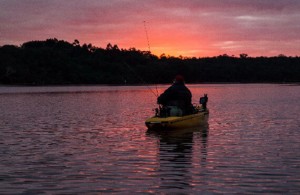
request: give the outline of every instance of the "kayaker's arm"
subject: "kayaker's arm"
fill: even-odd
[[[173,94],[173,90],[174,92],[173,88],[175,87],[172,86],[170,87],[163,92],[157,99],[157,103],[162,105],[166,105],[172,96]]]

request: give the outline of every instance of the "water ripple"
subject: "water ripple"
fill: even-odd
[[[44,89],[28,89],[32,93],[24,93],[26,88],[16,89],[15,93],[10,89],[0,93],[1,124],[0,129],[0,194],[88,194],[111,193],[121,194],[128,193],[155,194],[252,194],[256,193],[269,194],[298,194],[300,187],[300,144],[299,140],[300,132],[299,109],[300,91],[299,86],[275,85],[190,85],[195,102],[204,92],[209,94],[209,102],[210,114],[208,124],[196,129],[187,129],[182,131],[156,132],[147,131],[143,121],[154,113],[150,110],[155,107],[155,99],[145,87],[92,87],[85,90],[81,86],[77,94],[76,87],[56,90],[51,87],[50,94]],[[158,86],[158,90],[162,90],[167,86]]]

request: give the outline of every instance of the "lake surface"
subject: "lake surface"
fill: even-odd
[[[130,194],[142,193],[147,194],[254,194],[300,194],[300,85],[259,84],[206,84],[204,85],[188,85],[193,94],[193,102],[197,103],[199,99],[204,93],[208,93],[210,114],[207,124],[195,129],[165,132],[149,132],[144,124],[145,119],[153,115],[152,109],[156,107],[156,90],[160,93],[169,86],[118,86],[42,87],[0,87],[0,194],[99,194],[103,193]]]

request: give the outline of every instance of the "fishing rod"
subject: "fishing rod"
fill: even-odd
[[[146,83],[142,77],[127,63],[125,63],[127,67],[141,82],[146,85],[147,88],[153,93],[156,98],[158,98],[159,94],[158,96],[158,92],[157,85],[155,85],[156,88],[156,92],[152,90],[152,88],[148,85],[150,84]],[[150,52],[151,54],[149,41],[148,34],[146,26],[146,21],[142,21],[144,22],[144,27],[146,34],[147,42],[148,44],[149,54]]]
[[[146,36],[148,47],[149,54],[151,54],[150,44],[149,39],[148,33],[146,25],[146,21],[143,21],[144,25],[144,28]],[[157,85],[155,84],[156,93],[156,97],[160,96],[158,94],[158,92]]]
[[[145,28],[146,37],[148,46],[148,50],[150,54],[151,53],[149,40],[148,33],[146,25],[146,21],[143,21],[144,25],[144,30]]]

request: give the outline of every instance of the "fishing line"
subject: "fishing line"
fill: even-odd
[[[157,86],[156,87],[156,91],[157,93],[154,92],[150,86],[149,88],[149,84],[144,81],[141,76],[136,73],[133,69],[134,68],[132,68],[126,63],[125,63],[130,71],[135,75],[136,75],[136,76],[142,83],[146,85],[146,86],[155,96],[156,97],[160,96],[158,95]]]

